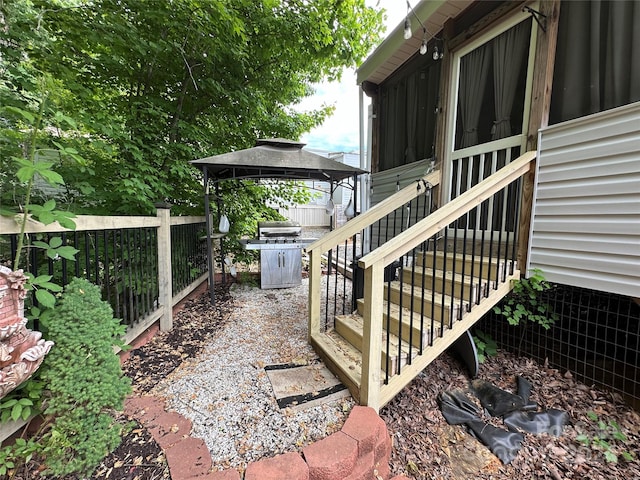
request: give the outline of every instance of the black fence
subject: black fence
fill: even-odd
[[[54,283],[64,286],[75,277],[85,278],[101,288],[103,297],[112,307],[116,318],[120,318],[130,328],[157,309],[159,305],[158,242],[156,226],[104,230],[92,230],[49,234],[45,233],[29,234],[30,241],[37,240],[48,241],[53,237],[60,237],[65,245],[72,246],[78,250],[74,261],[63,258],[49,258],[43,249],[27,247],[23,263],[24,270],[36,276],[51,275]],[[205,223],[191,223],[171,226],[172,288],[174,295],[189,285],[207,271],[206,242],[201,241],[199,233],[205,229]],[[11,268],[17,245],[17,235],[0,235],[0,263]]]
[[[172,292],[174,296],[176,295],[195,281],[208,270],[207,265],[207,244],[205,235],[206,231],[206,225],[204,221],[200,223],[194,223],[175,225],[171,225],[171,239],[172,249],[171,253],[172,275]]]
[[[548,361],[553,367],[569,371],[587,385],[597,385],[619,394],[636,409],[640,409],[640,306],[629,297],[582,288],[562,285],[555,285],[542,294],[541,301],[548,302],[559,318],[548,331],[537,325],[510,326],[501,316],[490,313],[478,327],[488,333],[497,341],[499,346],[519,355],[525,355],[541,362]]]

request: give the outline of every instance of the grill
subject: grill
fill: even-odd
[[[284,221],[266,221],[258,223],[258,239],[243,240],[242,245],[247,250],[260,250],[260,260],[261,288],[265,289],[274,288],[285,288],[300,285],[302,277],[302,249],[317,239],[313,238],[301,238],[302,228],[298,222]]]
[[[258,222],[258,234],[259,240],[270,240],[287,242],[288,241],[293,241],[299,238],[302,230],[300,225],[298,222],[286,221],[266,221],[264,222]]]

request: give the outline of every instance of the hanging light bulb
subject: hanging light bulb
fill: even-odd
[[[412,37],[411,24],[408,15],[405,19],[404,26],[404,39],[407,40],[411,38]]]
[[[423,28],[423,37],[422,42],[420,48],[420,53],[421,55],[425,55],[427,52],[427,33],[426,29]]]
[[[438,47],[437,45],[434,46],[433,57],[432,55],[433,60],[437,60],[440,58],[441,58]]]

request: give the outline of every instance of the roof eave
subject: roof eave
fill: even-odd
[[[397,25],[391,33],[360,66],[357,71],[357,84],[361,85],[363,81],[372,81],[377,84],[388,77],[402,64],[418,51],[422,42],[422,27],[413,14],[410,18],[413,35],[409,40],[404,40],[404,21]],[[475,0],[423,0],[412,9],[427,30],[427,40],[429,40],[441,30],[447,20],[454,17]]]

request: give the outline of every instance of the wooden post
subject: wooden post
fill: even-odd
[[[320,333],[320,322],[321,276],[321,256],[322,252],[318,249],[314,249],[309,252],[310,256],[309,275],[309,290],[308,303],[309,307],[308,318],[308,340],[310,344],[312,337]]]
[[[164,312],[160,318],[160,331],[168,331],[172,329],[172,323],[173,319],[172,314],[173,303],[172,280],[171,253],[171,239],[170,204],[163,202],[155,204],[156,210],[156,214],[160,221],[157,234],[158,244],[158,274],[159,296],[159,302]]]
[[[383,301],[384,292],[383,288],[384,272],[384,266],[381,261],[364,270],[364,318],[362,352],[362,370],[361,375],[360,404],[372,407],[377,413],[380,408],[381,368]]]
[[[540,5],[541,12],[546,16],[546,32],[538,31],[534,64],[531,109],[527,134],[526,151],[537,151],[538,130],[547,126],[550,106],[558,28],[560,5],[560,0],[543,0]],[[526,276],[526,269],[528,256],[529,238],[533,204],[533,196],[535,177],[535,169],[532,164],[531,170],[523,177],[523,181],[518,244],[517,261],[518,267]],[[531,28],[539,28],[534,21]]]

